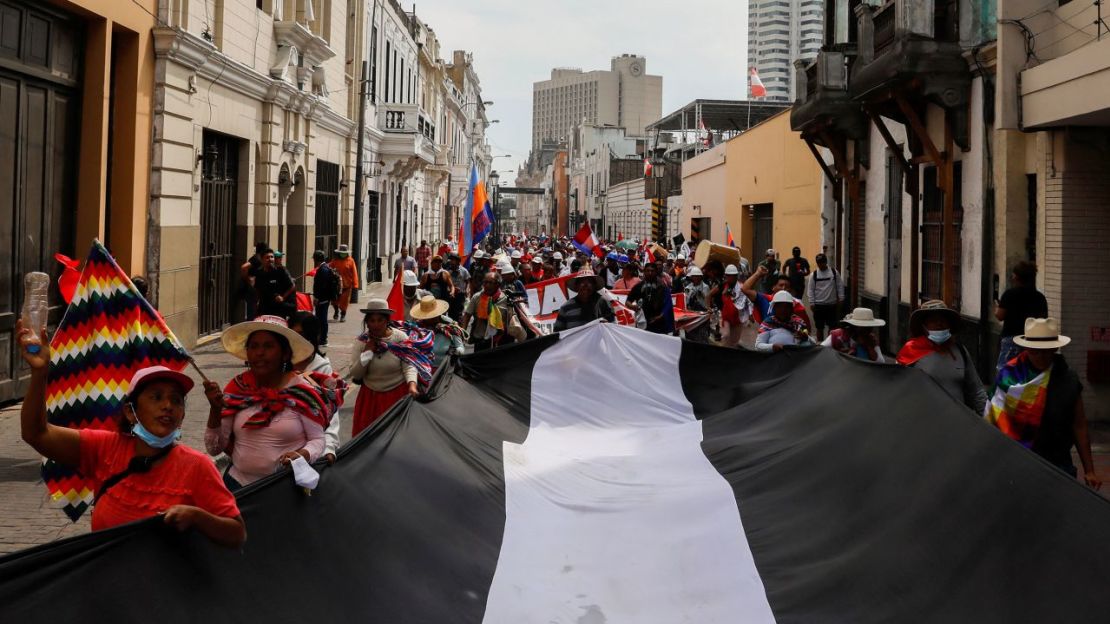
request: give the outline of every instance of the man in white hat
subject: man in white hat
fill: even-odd
[[[843,353],[857,358],[880,363],[885,363],[885,359],[878,346],[875,328],[886,326],[886,321],[882,319],[875,319],[873,311],[869,308],[861,307],[855,309],[843,319],[841,327],[832,330],[821,344]]]
[[[508,261],[505,261],[498,266],[498,271],[502,281],[502,289],[508,297],[512,300],[516,298],[525,296],[525,288],[523,283],[519,278],[516,268]]]
[[[476,351],[482,351],[518,340],[524,340],[525,334],[515,314],[511,310],[511,305],[507,296],[501,291],[501,276],[493,271],[488,271],[482,277],[482,288],[470,300],[461,320],[461,326],[465,329],[469,328],[470,339]]]
[[[402,275],[402,290],[404,298],[404,311],[405,321],[412,321],[411,312],[412,307],[417,304],[422,297],[427,296],[433,296],[431,292],[424,290],[420,288],[420,281],[414,271],[405,270]]]
[[[1091,452],[1088,428],[1082,396],[1083,388],[1076,373],[1058,351],[1070,343],[1070,338],[1060,334],[1058,320],[1050,318],[1026,318],[1024,333],[1014,337],[1014,343],[1024,350],[1004,365],[997,375],[992,399],[985,409],[985,418],[1004,434],[1025,446],[1074,478],[1078,474],[1072,460],[1072,447],[1076,450],[1083,466],[1085,483],[1097,491],[1103,482],[1096,472]]]
[[[756,350],[766,352],[779,351],[787,346],[808,344],[809,340],[807,325],[794,311],[795,298],[786,289],[776,292],[771,301],[772,314],[764,319],[760,326],[755,346]]]
[[[521,260],[523,256],[522,252],[518,249],[511,251],[510,260],[512,267],[518,271]]]
[[[724,282],[710,291],[709,299],[718,303],[720,311],[720,323],[721,345],[728,347],[736,347],[741,341],[743,329],[749,323],[752,313],[752,302],[743,294],[739,280],[739,267],[734,264],[729,264],[724,271]]]

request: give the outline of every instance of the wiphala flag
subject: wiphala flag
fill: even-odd
[[[72,621],[90,607],[102,621],[139,621],[156,612],[160,622],[362,621],[396,623],[461,623],[1018,622],[1102,622],[1110,611],[1110,506],[958,405],[919,371],[849,359],[824,348],[764,355],[689,343],[611,324],[596,325],[465,358],[435,378],[427,401],[406,400],[342,451],[310,497],[282,473],[252,485],[239,498],[250,536],[242,552],[229,552],[149,521],[63,541],[0,559],[0,604],[11,621]]]
[[[130,279],[99,241],[94,241],[72,299],[50,342],[51,360],[47,383],[47,418],[52,424],[79,429],[117,430],[120,409],[133,373],[144,366],[162,365],[179,371],[187,365],[188,357],[163,319],[140,294]],[[43,463],[42,475],[51,497],[74,522],[89,508],[95,494],[90,483],[77,471],[48,460]]]

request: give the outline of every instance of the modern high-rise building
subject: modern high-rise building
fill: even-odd
[[[822,0],[749,0],[748,49],[748,64],[756,68],[767,91],[766,100],[791,101],[795,100],[795,83],[793,62],[798,59],[815,58],[823,42],[824,5]]]
[[[647,74],[646,59],[636,55],[624,54],[611,60],[611,70],[599,70],[584,72],[580,69],[557,68],[552,70],[550,79],[534,83],[533,100],[532,150],[537,151],[544,140],[564,141],[568,139],[575,126],[583,123],[601,126],[609,125],[625,128],[627,136],[642,136],[647,125],[662,117],[662,76]]]

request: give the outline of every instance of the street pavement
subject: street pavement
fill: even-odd
[[[0,409],[0,555],[90,531],[88,512],[76,523],[71,523],[65,515],[50,502],[40,477],[40,457],[21,440],[19,428],[19,403]],[[346,323],[330,322],[330,347],[322,349],[329,357],[337,373],[346,376],[355,342],[360,326],[359,304],[353,304]],[[217,340],[212,340],[194,349],[193,354],[199,366],[212,379],[222,385],[244,369],[244,364],[225,353]],[[189,397],[183,429],[182,442],[192,447],[203,450],[203,437],[208,407],[200,388],[200,375],[190,366],[186,371],[197,383],[197,387]],[[1092,426],[1092,441],[1097,472],[1106,485],[1101,492],[1105,495],[1110,492],[1110,426]],[[354,385],[348,393],[341,415],[342,424],[341,438],[344,442],[350,437],[351,413],[358,387]],[[385,297],[390,287],[389,283],[378,283],[359,294],[362,303],[370,296]],[[227,460],[222,457],[216,462],[222,467]]]
[[[40,477],[40,456],[21,440],[19,414],[21,405],[17,403],[0,409],[0,555],[90,531],[89,512],[74,524],[50,501]],[[357,311],[369,296],[386,297],[391,284],[375,283],[360,294],[360,304],[352,304],[345,323],[333,321],[329,324],[329,346],[321,349],[330,359],[336,372],[345,377],[349,369],[353,346],[361,326],[361,316]],[[244,369],[244,363],[225,353],[219,340],[210,340],[191,351],[198,365],[209,378],[223,385]],[[198,384],[187,400],[186,416],[182,428],[182,442],[190,447],[204,451],[203,436],[209,408],[200,386],[201,377],[191,366],[184,371]],[[353,386],[347,395],[341,414],[342,423],[341,440],[345,442],[350,437],[351,415],[358,386]],[[217,462],[223,468],[227,459],[221,456]]]

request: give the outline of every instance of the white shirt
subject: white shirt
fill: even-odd
[[[824,270],[815,269],[807,281],[806,294],[811,304],[827,305],[834,304],[844,300],[844,293],[845,287],[842,275],[834,269],[830,267]]]

